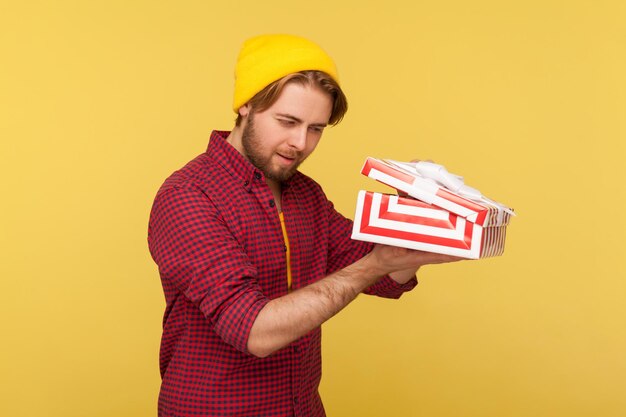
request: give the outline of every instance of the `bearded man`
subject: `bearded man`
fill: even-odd
[[[324,410],[318,391],[321,374],[321,325],[362,293],[397,298],[417,285],[416,272],[421,265],[457,260],[448,256],[350,240],[352,222],[336,211],[317,182],[298,171],[298,167],[316,148],[326,127],[339,123],[348,109],[334,62],[316,43],[290,35],[262,35],[244,42],[237,61],[233,109],[238,115],[232,131],[212,131],[207,151],[170,176],[158,191],[151,213],[148,237],[150,252],[158,266],[166,300],[160,356],[162,383],[159,398],[159,416],[324,416]]]

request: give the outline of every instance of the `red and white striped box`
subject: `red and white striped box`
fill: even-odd
[[[368,158],[362,170],[363,174],[408,194],[410,198],[363,191],[359,193],[352,237],[357,240],[361,240],[474,259],[496,256],[503,254],[507,226],[513,213],[511,209],[483,196],[476,190],[464,185],[460,177],[453,176],[462,187],[453,192],[432,178],[426,178],[414,169],[414,164]],[[430,164],[441,169],[440,165]]]

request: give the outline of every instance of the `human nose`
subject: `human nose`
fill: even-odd
[[[295,129],[290,136],[289,145],[299,151],[304,150],[307,141],[308,129],[304,128],[299,129]]]

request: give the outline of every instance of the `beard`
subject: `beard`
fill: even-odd
[[[264,153],[262,140],[256,134],[254,127],[254,113],[252,112],[248,115],[247,123],[242,132],[242,143],[244,154],[251,163],[257,168],[263,172],[266,178],[279,182],[284,182],[296,173],[299,166],[303,160],[301,160],[301,152],[290,150],[280,151],[281,155],[295,159],[294,164],[288,168],[283,168],[272,165],[272,159],[275,151],[271,150],[269,154]]]

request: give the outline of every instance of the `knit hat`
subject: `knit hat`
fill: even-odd
[[[280,34],[278,35],[261,35],[245,41],[239,54],[235,69],[235,83],[233,109],[237,113],[240,108],[267,86],[287,75],[301,71],[310,70],[318,70],[326,73],[339,84],[337,69],[333,61],[317,44],[298,36]]]

